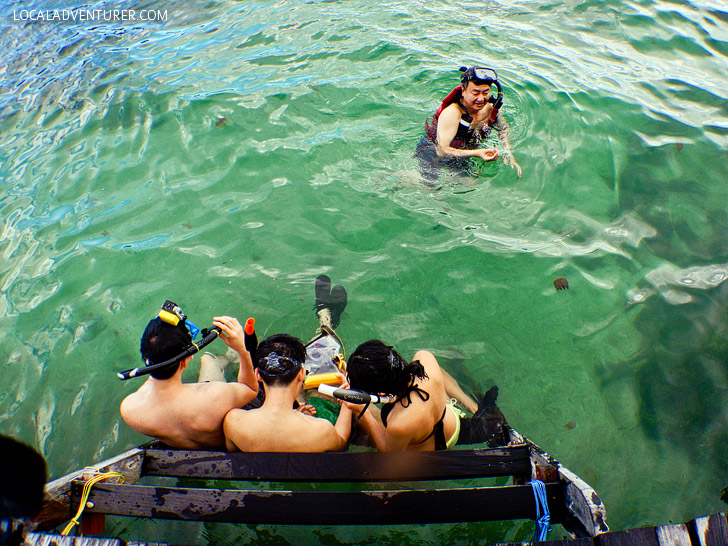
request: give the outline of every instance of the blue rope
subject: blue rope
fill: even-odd
[[[528,482],[533,488],[536,505],[536,526],[533,541],[544,541],[550,530],[550,515],[546,493],[546,489],[544,483],[538,479]]]

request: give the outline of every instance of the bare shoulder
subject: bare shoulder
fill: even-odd
[[[244,395],[248,395],[253,392],[248,386],[235,382],[210,381],[206,382],[191,384],[200,393],[204,393],[205,396],[218,396],[235,397],[237,398]]]
[[[424,360],[433,360],[437,363],[435,356],[429,351],[425,350],[419,350],[414,354],[413,360],[419,360],[424,365]]]
[[[134,412],[136,405],[136,393],[133,393],[126,396],[122,401],[120,405],[120,413],[122,417],[126,420]]]
[[[224,419],[223,424],[226,434],[227,434],[229,428],[234,428],[242,422],[244,422],[249,411],[244,410],[240,409],[232,409],[225,415]]]
[[[120,405],[120,414],[125,418],[130,415],[137,413],[145,408],[145,402],[146,398],[144,392],[144,386],[138,390],[126,396],[122,401]]]
[[[438,120],[447,122],[450,121],[459,121],[462,114],[462,111],[459,105],[455,103],[450,103],[441,113]]]
[[[441,377],[441,373],[440,366],[435,356],[429,351],[425,350],[421,350],[414,354],[413,360],[419,361],[423,366],[428,376],[431,380]]]

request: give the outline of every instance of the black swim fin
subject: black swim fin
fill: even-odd
[[[338,327],[341,316],[347,304],[348,296],[346,291],[343,286],[337,285],[331,288],[331,282],[329,277],[325,275],[319,275],[315,281],[315,302],[314,309],[318,315],[324,309],[329,310],[330,320],[330,328],[335,329]]]
[[[472,418],[466,418],[461,421],[461,432],[458,444],[472,444],[486,442],[490,447],[507,446],[510,440],[509,426],[503,414],[496,404],[498,393],[498,387],[493,385],[478,402],[478,409]]]
[[[315,301],[314,310],[319,311],[327,306],[326,304],[331,292],[331,282],[329,277],[325,275],[319,275],[315,280]]]
[[[336,329],[339,324],[341,316],[348,302],[348,294],[342,285],[336,285],[331,292],[329,303],[329,307],[331,314],[332,329]]]
[[[499,392],[498,386],[493,386],[488,390],[478,403],[478,409],[475,414],[475,416],[481,416],[485,417],[496,407],[496,403]]]

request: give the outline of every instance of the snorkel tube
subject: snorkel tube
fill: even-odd
[[[495,122],[497,117],[498,112],[503,103],[503,91],[500,83],[497,79],[493,82],[497,89],[498,93],[496,98],[493,102],[493,107],[491,115],[491,123]]]
[[[176,363],[198,352],[203,348],[216,339],[221,331],[218,327],[213,326],[209,329],[202,329],[203,338],[197,344],[193,343],[184,352],[177,356],[164,362],[147,366],[135,368],[117,373],[117,377],[122,380],[126,380],[151,373]]]
[[[117,373],[117,377],[122,380],[126,380],[148,374],[177,363],[182,360],[198,352],[217,338],[221,331],[218,327],[214,326],[200,330],[197,326],[187,319],[186,315],[183,314],[181,308],[167,299],[158,313],[158,317],[163,321],[175,327],[181,320],[189,330],[193,340],[200,331],[203,337],[198,343],[194,342],[180,354],[166,361],[160,363],[148,365],[131,369]]]
[[[371,403],[388,403],[395,400],[395,396],[385,395],[376,395],[357,390],[337,388],[337,387],[325,384],[318,385],[318,392],[336,399],[354,404],[364,404],[364,408],[359,415],[358,418],[362,416]]]

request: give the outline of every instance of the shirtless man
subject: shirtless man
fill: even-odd
[[[352,410],[346,404],[342,406],[335,425],[326,420],[292,409],[304,382],[306,371],[302,364],[306,357],[305,347],[300,340],[287,334],[277,334],[266,339],[258,346],[256,375],[263,383],[265,390],[265,400],[261,408],[250,410],[234,409],[227,414],[224,423],[226,446],[229,451],[264,452],[311,452],[340,451],[344,449],[351,431]]]
[[[224,449],[225,441],[222,426],[226,414],[233,408],[239,408],[251,401],[257,394],[258,385],[249,355],[245,348],[243,328],[235,317],[214,317],[213,324],[221,329],[220,337],[227,346],[237,352],[240,361],[237,382],[226,383],[220,370],[208,368],[217,364],[212,360],[202,359],[200,374],[201,382],[206,378],[222,379],[196,383],[182,383],[182,374],[191,361],[192,356],[183,359],[167,368],[151,373],[151,377],[135,392],[126,397],[121,404],[120,411],[123,419],[131,428],[143,434],[157,438],[169,446],[184,449]],[[192,343],[192,337],[183,320],[174,326],[157,317],[148,324],[142,337],[140,351],[147,366],[174,358],[184,352]]]

